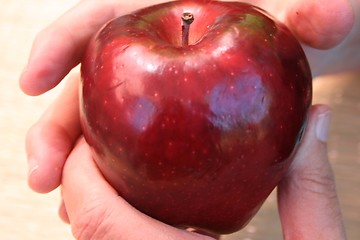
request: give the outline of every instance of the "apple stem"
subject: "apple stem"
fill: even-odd
[[[186,12],[185,11],[182,15],[182,46],[185,47],[189,45],[189,32],[191,23],[194,21],[194,17],[192,13]]]

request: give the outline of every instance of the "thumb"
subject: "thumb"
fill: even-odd
[[[205,240],[214,239],[212,238],[172,227],[147,216],[134,208],[123,199],[117,193],[106,181],[92,159],[90,148],[82,138],[75,147],[65,164],[62,179],[62,194],[67,214],[68,219],[71,225],[73,234],[76,239],[148,239],[170,240],[172,239]]]
[[[278,187],[278,196],[279,210],[281,221],[283,228],[284,239],[320,239],[333,240],[345,239],[345,232],[335,186],[334,176],[328,158],[326,145],[328,128],[331,117],[331,111],[327,106],[319,105],[312,108],[310,115],[309,123],[302,143],[294,157],[293,163],[287,175],[281,182]]]

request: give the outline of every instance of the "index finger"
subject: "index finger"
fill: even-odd
[[[81,1],[49,26],[38,34],[33,44],[28,63],[23,72],[20,78],[20,86],[25,93],[29,95],[39,95],[55,87],[69,72],[74,67],[79,63],[87,43],[93,34],[104,24],[115,17],[126,13],[154,1],[141,1],[141,3],[125,3],[125,1],[102,0],[100,4],[99,1],[86,0],[88,1]]]
[[[110,4],[99,5],[94,1],[82,1],[37,35],[32,47],[28,63],[23,72],[20,78],[20,86],[24,92],[30,95],[38,95],[56,86],[66,75],[71,69],[79,63],[81,55],[87,41],[93,32],[102,24],[115,15]]]

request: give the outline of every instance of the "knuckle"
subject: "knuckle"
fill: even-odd
[[[107,239],[107,235],[111,227],[108,223],[108,219],[111,213],[101,206],[97,206],[92,208],[82,209],[78,214],[79,217],[76,218],[71,222],[72,232],[75,238],[80,240],[99,239]]]
[[[57,30],[54,26],[54,24],[52,24],[48,26],[39,31],[35,37],[33,43],[31,55],[37,52],[38,50],[42,49],[46,49],[50,47],[56,39],[57,38],[53,37],[58,35],[58,28]]]
[[[41,45],[44,40],[45,39],[46,39],[49,34],[49,32],[48,28],[45,28],[43,29],[37,33],[37,34],[34,39],[34,46],[38,46]]]
[[[25,140],[26,138],[26,143],[28,148],[29,148],[29,145],[33,145],[32,144],[35,138],[36,140],[37,138],[40,134],[41,129],[38,123],[38,122],[29,127],[28,131],[27,129],[26,137]],[[30,149],[26,149],[28,150]]]
[[[308,170],[310,169],[304,169],[304,171],[300,171],[298,174],[297,179],[298,179],[297,184],[299,188],[304,188],[302,189],[313,194],[324,196],[326,196],[329,198],[336,198],[336,194],[335,177],[330,167],[327,171],[324,171],[324,169],[319,169],[315,168],[315,169]]]

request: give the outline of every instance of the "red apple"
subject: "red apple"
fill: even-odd
[[[190,227],[221,234],[239,230],[251,219],[288,169],[306,121],[312,94],[312,79],[307,60],[300,45],[287,28],[261,9],[244,3],[189,0],[173,2],[152,6],[118,18],[107,23],[91,41],[85,53],[82,63],[81,117],[84,135],[93,150],[95,161],[106,178],[124,199],[141,211],[159,220],[178,227]],[[194,16],[187,40],[186,31],[189,23],[182,23],[183,12]]]

